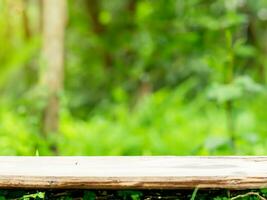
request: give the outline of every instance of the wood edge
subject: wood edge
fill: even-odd
[[[14,189],[18,188],[31,189],[122,189],[120,190],[127,189],[191,189],[195,188],[208,189],[256,189],[267,188],[267,177],[221,177],[181,177],[177,178],[173,177],[155,177],[151,178],[147,177],[140,177],[136,178],[128,177],[111,177],[107,178],[95,177],[85,177],[81,178],[73,177],[6,177],[1,176],[0,179],[0,188],[3,189],[7,188]]]

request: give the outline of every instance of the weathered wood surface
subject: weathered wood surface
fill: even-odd
[[[0,157],[0,188],[13,188],[60,189],[176,189],[193,188],[197,187],[202,188],[231,188],[235,189],[260,188],[267,188],[267,157]]]

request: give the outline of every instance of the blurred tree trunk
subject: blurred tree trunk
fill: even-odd
[[[105,30],[105,29],[104,25],[101,24],[99,20],[99,15],[101,10],[100,5],[101,1],[99,0],[85,0],[87,8],[88,13],[91,19],[93,32],[97,34],[100,34],[104,32]]]
[[[31,37],[31,32],[29,19],[27,11],[28,4],[28,0],[23,0],[22,3],[22,18],[23,24],[24,34],[25,40],[29,40]]]
[[[13,10],[12,7],[11,2],[9,0],[5,0],[7,1],[4,1],[5,5],[4,14],[6,19],[5,22],[5,26],[3,27],[5,31],[5,44],[10,44],[12,40],[13,33],[12,20],[11,16],[12,16],[11,14]],[[4,47],[6,51],[7,49],[8,51],[9,47]]]
[[[99,0],[85,0],[86,5],[89,17],[90,17],[92,25],[92,29],[94,33],[100,37],[101,37],[102,40],[104,40],[104,38],[106,30],[106,26],[101,23],[99,19],[100,14],[101,10],[101,1]],[[100,49],[101,53],[103,56],[104,66],[107,71],[109,71],[111,68],[113,64],[113,56],[111,52],[107,49],[104,41],[104,46]]]
[[[260,82],[263,84],[266,82],[265,77],[265,68],[262,57],[265,57],[266,47],[264,46],[266,46],[263,38],[264,38],[260,30],[258,30],[257,20],[255,16],[251,15],[250,18],[247,29],[247,31],[248,41],[259,51],[258,55],[260,57],[256,59],[256,63],[250,62],[254,60],[252,59],[250,59],[248,65],[249,68],[254,65],[257,67],[258,77]],[[260,55],[263,53],[265,55]]]
[[[136,5],[138,0],[129,0],[128,6],[128,10],[133,17],[136,11]]]
[[[43,20],[44,22],[43,18],[44,12],[43,14],[44,8],[43,9],[44,0],[38,0],[37,4],[38,3],[39,10],[38,8],[39,14],[39,24],[38,29],[39,33],[42,33],[43,31]]]
[[[66,20],[66,14],[67,0],[43,0],[43,28],[43,38],[42,61],[42,65],[40,78],[41,84],[47,91],[48,95],[47,98],[46,107],[44,108],[43,119],[43,131],[45,135],[50,133],[54,133],[58,131],[59,117],[59,107],[60,103],[59,94],[63,87],[64,60],[64,40]]]
[[[22,23],[24,35],[25,44],[31,41],[32,37],[34,37],[34,34],[33,27],[30,21],[28,12],[28,8],[31,3],[33,3],[28,0],[22,0],[21,15],[22,13]],[[35,84],[38,79],[35,75],[36,73],[37,59],[35,58],[33,58],[24,66],[23,75],[25,77],[25,81],[27,88],[33,87],[31,86]]]

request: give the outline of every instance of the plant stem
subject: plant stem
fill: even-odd
[[[230,100],[226,102],[226,113],[227,121],[226,119],[228,134],[230,137],[230,146],[233,152],[235,152],[236,148],[235,126],[234,119],[234,109],[233,100]],[[234,79],[234,54],[232,46],[233,43],[232,38],[232,34],[229,32],[226,33],[227,44],[228,56],[226,72],[225,77],[225,83],[228,84],[232,84]]]
[[[250,196],[256,196],[261,200],[267,200],[266,198],[262,197],[259,193],[253,192],[248,192],[248,193],[241,195],[239,195],[230,199],[231,200],[243,199]]]
[[[228,101],[226,104],[226,108],[227,122],[227,127],[228,133],[230,137],[230,146],[233,151],[237,150],[236,149],[236,140],[235,131],[234,114],[234,110],[233,103],[232,101]]]

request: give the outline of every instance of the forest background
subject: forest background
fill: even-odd
[[[267,153],[267,107],[266,81],[267,77],[267,0],[38,0],[0,0],[0,155],[263,155]]]

